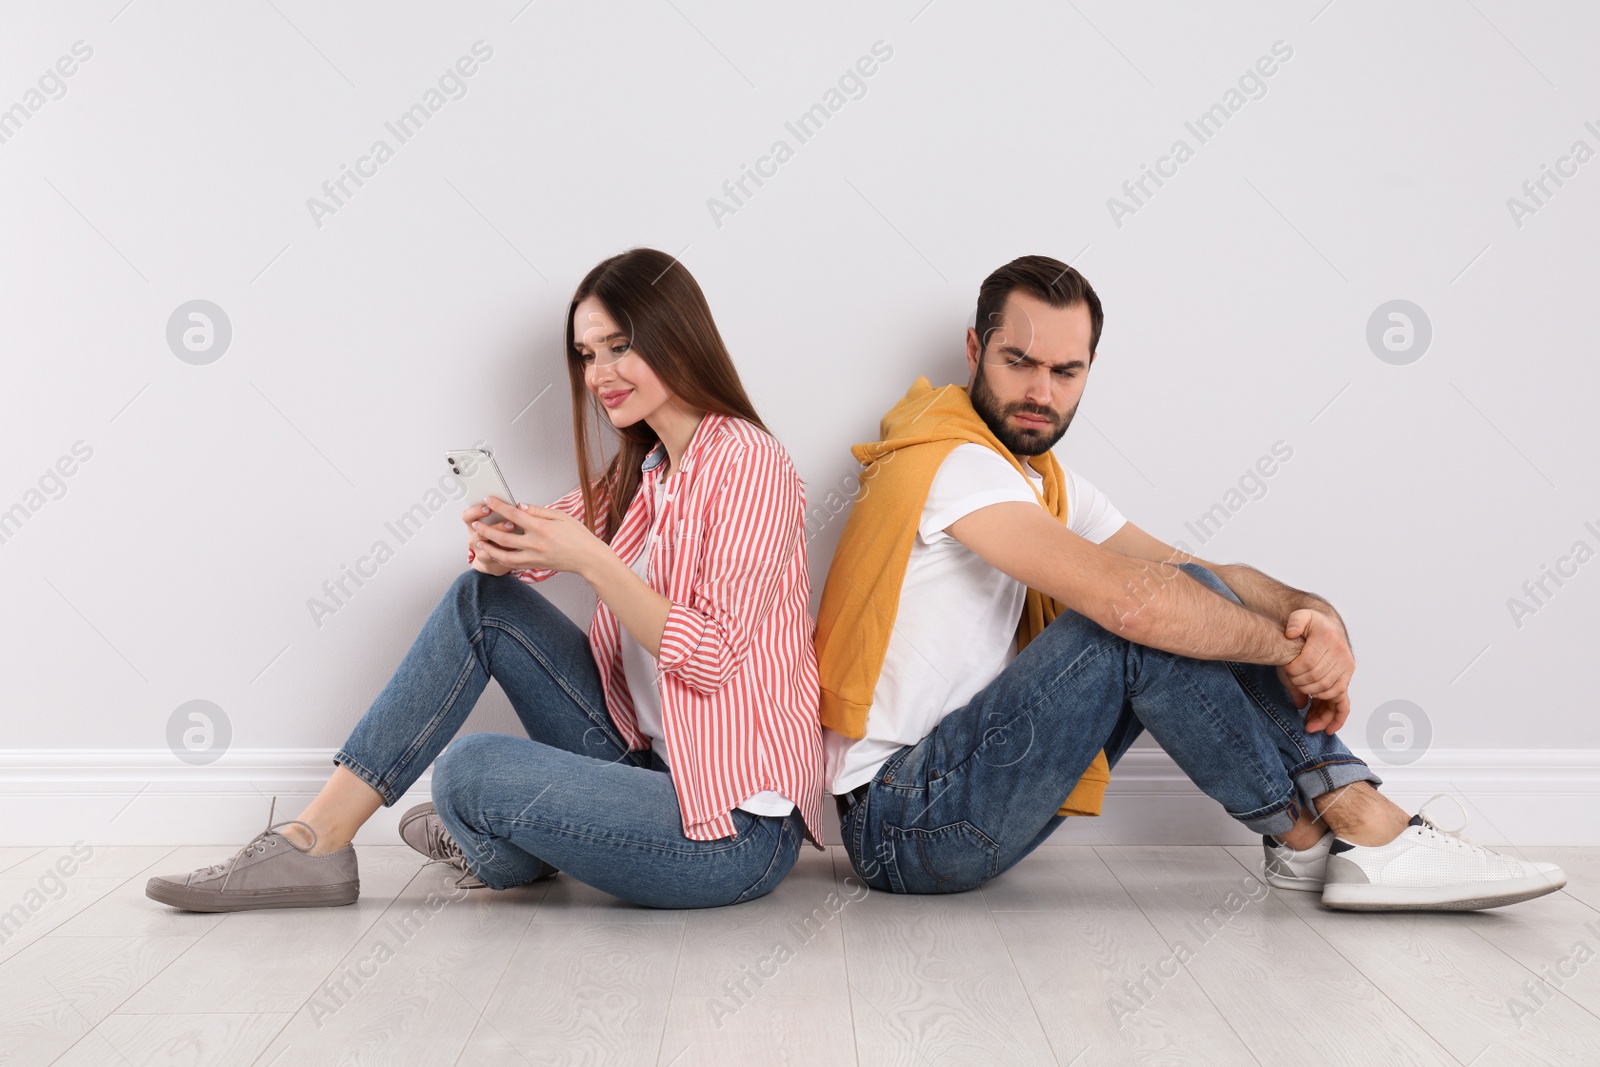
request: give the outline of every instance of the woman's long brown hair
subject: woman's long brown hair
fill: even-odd
[[[626,333],[636,352],[674,396],[699,409],[745,420],[767,432],[745,391],[698,284],[677,259],[656,249],[636,248],[611,257],[596,265],[580,282],[569,307],[564,338],[572,397],[574,439],[578,472],[583,491],[585,524],[609,543],[621,526],[622,518],[641,483],[640,463],[660,439],[644,419],[615,431],[621,440],[617,451],[603,472],[594,472],[595,457],[605,455],[599,426],[611,424],[596,398],[585,385],[585,364],[573,340],[576,306],[592,295]],[[597,526],[596,482],[609,487],[605,524]],[[596,449],[591,453],[590,413],[595,417],[593,439]]]

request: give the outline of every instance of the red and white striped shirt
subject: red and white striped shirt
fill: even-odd
[[[753,794],[771,789],[794,801],[815,844],[821,846],[822,759],[818,680],[804,531],[804,487],[787,453],[774,438],[742,419],[707,412],[695,431],[658,516],[652,496],[666,454],[660,445],[645,458],[642,481],[610,546],[630,566],[655,527],[649,570],[654,588],[671,601],[658,657],[664,739],[687,838],[707,841],[735,834],[730,811]],[[603,601],[598,603],[588,634],[612,720],[631,750],[645,749],[650,742],[639,730],[621,659],[620,623]],[[582,520],[582,489],[575,488],[549,506]],[[547,569],[521,569],[510,572],[523,582],[543,581],[557,572]],[[597,503],[603,514],[607,504],[603,485]]]

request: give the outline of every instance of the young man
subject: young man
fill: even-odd
[[[1098,488],[1061,467],[1050,450],[1073,421],[1104,323],[1099,297],[1077,271],[1047,256],[1025,256],[994,272],[980,287],[975,327],[967,333],[968,385],[933,389],[924,377],[883,417],[879,441],[854,446],[863,481],[824,586],[817,631],[827,773],[853,866],[869,886],[897,893],[969,890],[1008,869],[1045,840],[1067,814],[1098,815],[1110,768],[1146,728],[1196,784],[1244,825],[1263,836],[1265,878],[1276,887],[1321,892],[1324,905],[1354,910],[1487,908],[1540,896],[1566,885],[1561,868],[1497,854],[1396,806],[1375,789],[1382,781],[1334,735],[1350,714],[1348,687],[1355,663],[1341,617],[1326,601],[1241,564],[1219,565],[1196,559],[1128,523]]]

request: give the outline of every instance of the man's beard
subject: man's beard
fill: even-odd
[[[1076,405],[1061,418],[1052,410],[1023,401],[1003,408],[998,399],[988,386],[985,378],[984,365],[980,360],[978,372],[969,394],[972,405],[993,434],[1015,456],[1029,456],[1043,454],[1051,449],[1067,431],[1076,411]],[[1038,415],[1052,422],[1050,429],[1017,429],[1008,420],[1011,414]],[[1059,417],[1059,427],[1054,426]]]

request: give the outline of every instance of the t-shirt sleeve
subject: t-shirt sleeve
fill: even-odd
[[[1039,505],[1038,497],[1025,478],[1006,459],[989,447],[973,442],[960,444],[946,455],[932,481],[917,532],[925,544],[932,544],[949,537],[945,528],[972,512],[995,503],[1015,501]]]
[[[1092,543],[1101,543],[1121,529],[1127,520],[1102,491],[1086,478],[1066,468],[1068,503],[1068,528]]]

